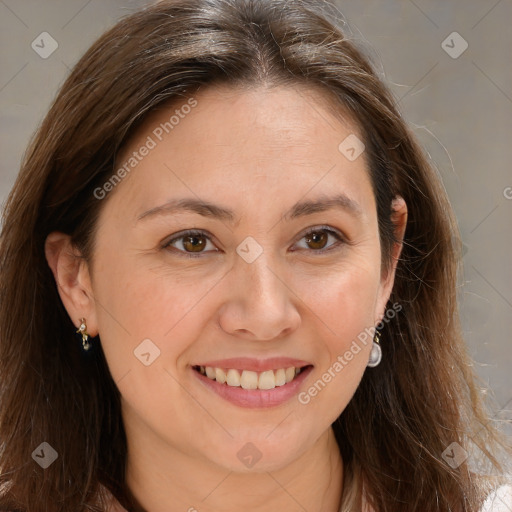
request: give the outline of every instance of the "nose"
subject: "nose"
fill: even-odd
[[[229,334],[251,340],[259,341],[278,339],[290,334],[297,329],[301,322],[301,317],[296,305],[299,300],[294,292],[290,282],[287,282],[286,274],[277,270],[275,265],[271,265],[264,253],[252,263],[246,262],[240,258],[233,267],[228,281],[226,285],[226,299],[221,306],[219,314],[219,323],[222,329]]]

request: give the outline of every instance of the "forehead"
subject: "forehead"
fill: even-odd
[[[267,192],[277,197],[292,193],[301,195],[316,186],[318,193],[330,192],[336,187],[348,190],[361,202],[361,186],[368,193],[369,184],[364,153],[351,162],[340,149],[340,144],[349,137],[363,138],[357,123],[340,108],[336,109],[333,101],[323,90],[306,88],[302,85],[273,87],[237,88],[224,85],[206,88],[189,97],[185,97],[163,105],[149,115],[119,155],[116,164],[116,169],[131,159],[138,159],[121,188],[132,182],[127,191],[132,201],[148,204],[151,200],[166,200],[176,188],[203,197],[209,194],[221,195],[241,193],[245,194]],[[144,146],[151,147],[142,157],[133,153],[141,153]]]
[[[144,121],[124,146],[118,157],[117,164],[144,142],[148,134],[160,145],[171,144],[176,147],[186,145],[192,147],[195,143],[206,149],[213,145],[234,150],[242,144],[247,148],[252,143],[267,143],[270,151],[274,145],[292,145],[298,150],[303,142],[306,151],[311,143],[318,145],[329,133],[337,139],[339,135],[347,132],[355,134],[362,139],[358,124],[327,89],[298,83],[284,86],[235,86],[228,84],[208,86],[191,95],[173,99],[160,105],[145,117]],[[333,142],[326,139],[325,144]]]

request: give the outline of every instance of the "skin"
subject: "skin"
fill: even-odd
[[[85,316],[90,336],[99,335],[111,373],[122,395],[123,418],[128,438],[128,484],[141,504],[150,512],[187,511],[214,512],[279,510],[338,511],[342,492],[343,465],[331,426],[353,396],[366,369],[371,343],[366,344],[309,404],[301,404],[295,397],[278,406],[261,409],[239,407],[224,400],[199,383],[190,366],[211,359],[245,356],[259,358],[286,356],[305,360],[315,366],[299,390],[307,390],[350,346],[360,333],[382,320],[393,283],[395,266],[401,250],[400,242],[393,247],[393,265],[381,275],[381,256],[375,203],[364,154],[350,162],[337,148],[349,134],[360,134],[357,124],[347,117],[344,123],[334,117],[319,91],[287,87],[242,89],[211,87],[196,94],[197,106],[155,147],[107,197],[99,221],[92,264],[82,261],[64,233],[51,233],[46,242],[47,259],[58,283],[61,299],[75,325]],[[185,197],[199,198],[233,210],[237,220],[233,223],[185,211],[136,221],[141,214],[170,200]],[[288,220],[282,217],[298,200],[312,200],[342,192],[360,205],[360,216],[335,208]],[[170,248],[161,247],[184,229],[203,230],[212,235],[198,258],[187,258],[182,238]],[[152,114],[118,158],[119,167],[174,110],[176,106]],[[346,243],[320,230],[328,252],[319,253],[319,245],[308,243],[304,232],[325,225],[344,234]],[[160,349],[160,356],[147,367],[134,356],[134,349],[148,337]],[[264,252],[253,262],[248,264],[235,250],[248,235],[255,239]],[[406,203],[399,197],[393,205],[397,239],[402,240],[407,218]],[[261,459],[250,469],[236,455],[250,441],[261,454]]]

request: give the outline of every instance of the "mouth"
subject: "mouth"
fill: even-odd
[[[265,408],[283,405],[292,400],[299,392],[308,376],[315,367],[307,361],[285,357],[276,357],[263,360],[243,357],[212,361],[203,361],[190,367],[192,373],[196,378],[199,384],[222,399],[236,406],[246,408]]]
[[[224,385],[235,388],[241,388],[247,390],[271,390],[286,385],[293,381],[303,372],[313,365],[306,365],[298,367],[290,366],[285,368],[271,369],[259,372],[245,369],[231,368],[221,368],[217,367],[196,365],[191,367],[197,372],[211,380]]]

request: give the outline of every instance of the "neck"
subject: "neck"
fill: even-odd
[[[128,437],[127,484],[136,499],[147,512],[238,512],[242,510],[261,512],[272,510],[288,511],[303,510],[310,512],[339,512],[342,492],[343,464],[333,432],[330,428],[304,453],[293,462],[277,470],[270,472],[235,473],[208,461],[194,458],[171,446],[148,442],[148,433],[144,432],[144,443]]]

